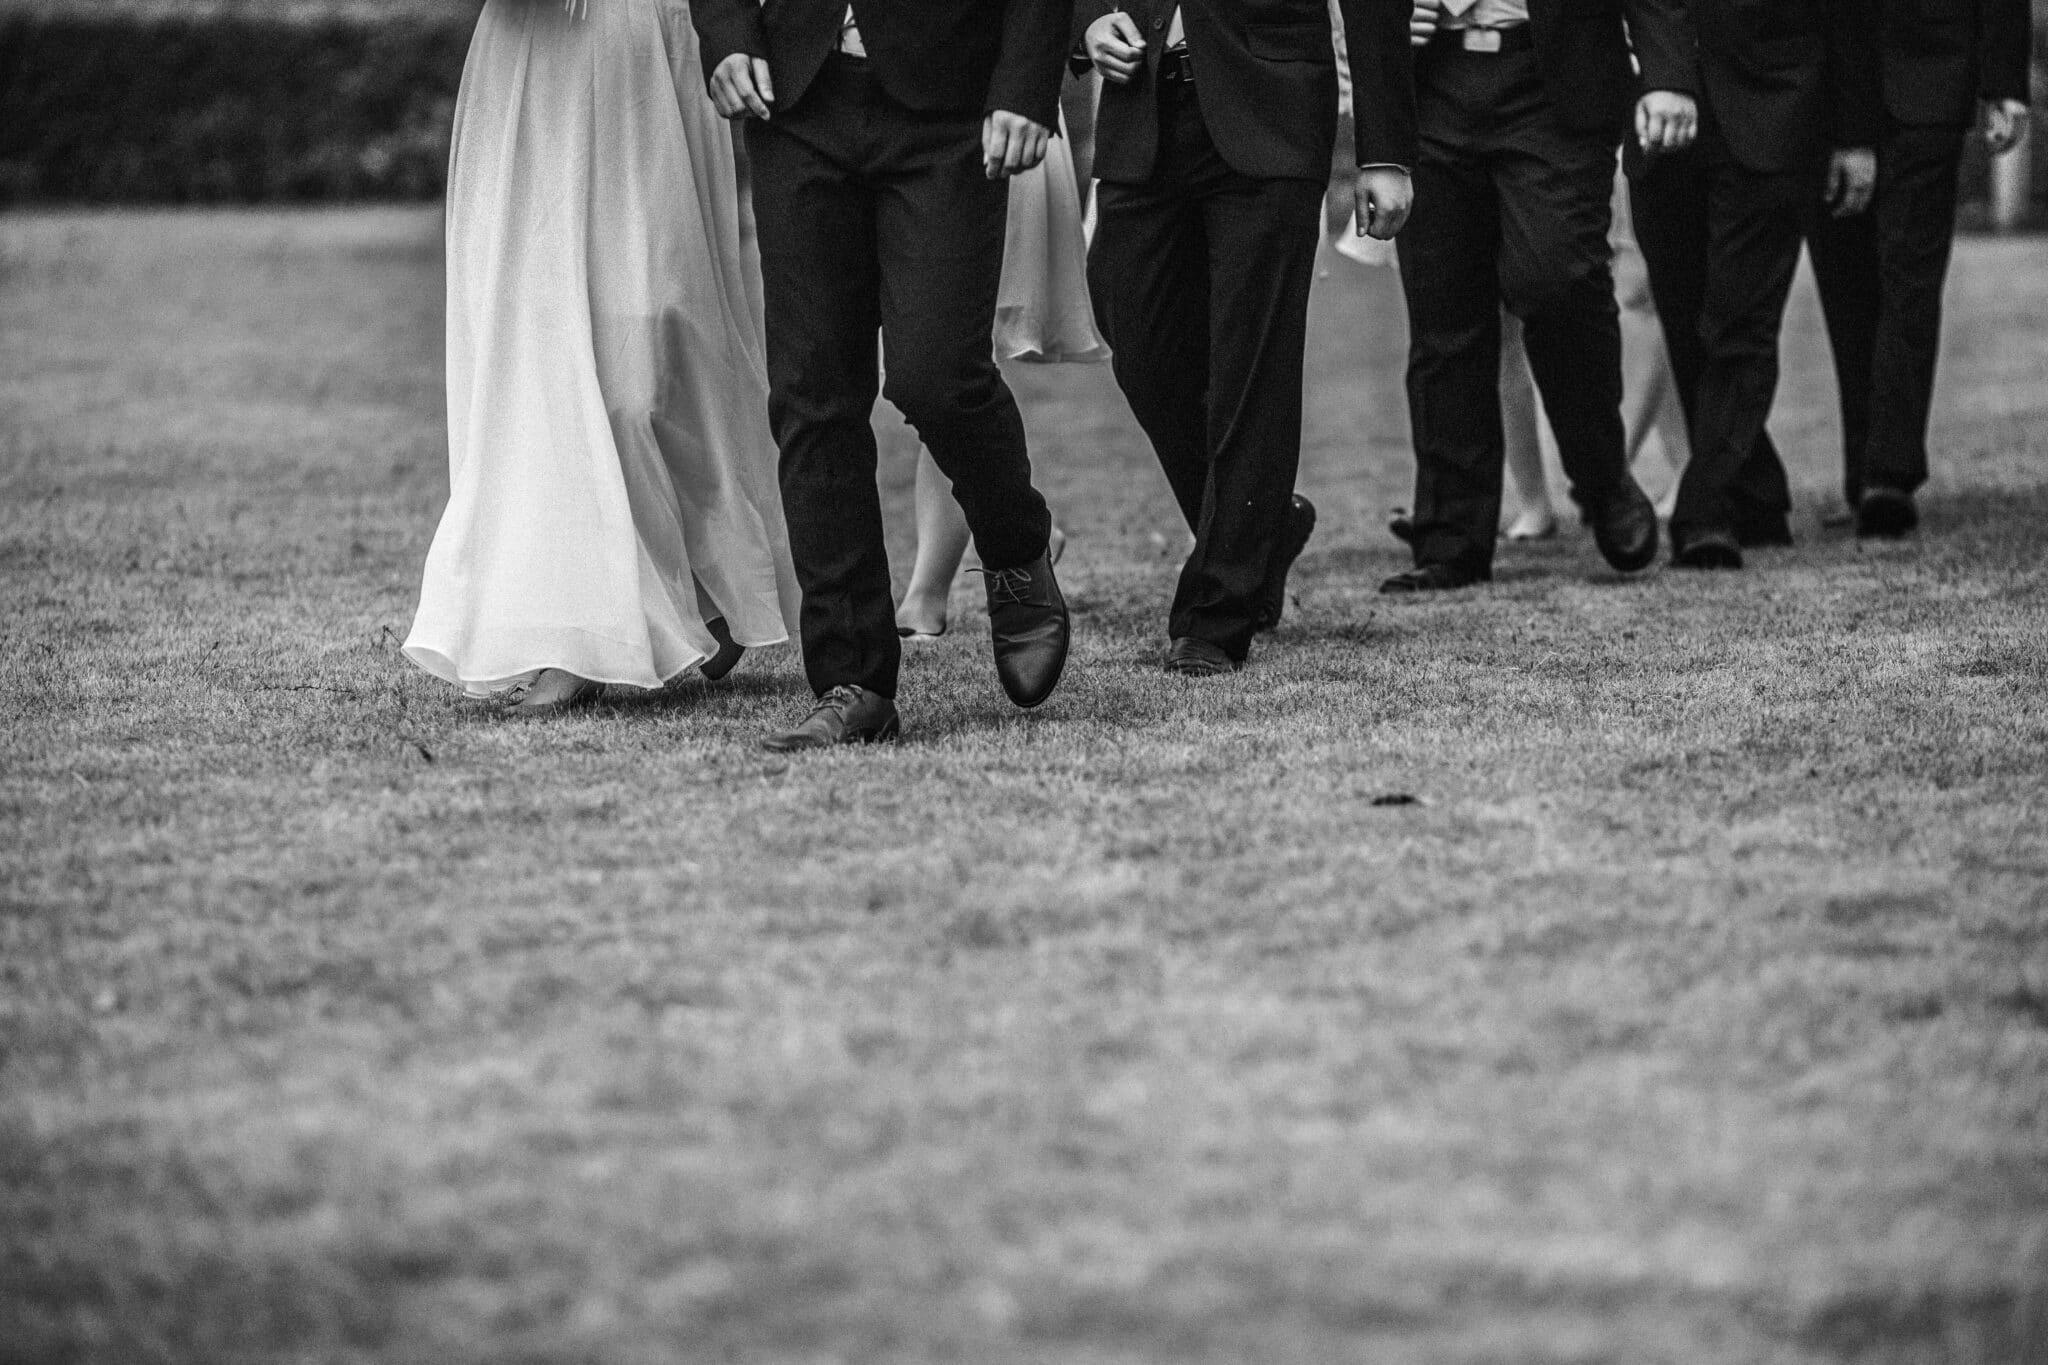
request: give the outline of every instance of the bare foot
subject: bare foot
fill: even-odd
[[[944,594],[908,593],[896,612],[895,621],[899,636],[909,640],[923,640],[934,639],[944,635],[948,627],[948,603]]]
[[[1548,508],[1537,510],[1524,510],[1519,512],[1503,533],[1504,538],[1510,541],[1532,541],[1552,538],[1557,534],[1558,528],[1556,517]]]
[[[510,716],[542,716],[560,713],[594,702],[602,693],[603,685],[560,669],[551,668],[543,670],[530,681],[516,685],[498,698],[499,713]]]

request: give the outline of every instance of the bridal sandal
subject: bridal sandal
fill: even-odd
[[[497,710],[503,716],[538,717],[563,713],[589,705],[602,696],[603,684],[560,669],[551,668],[543,670],[532,679],[516,685],[498,697]]]

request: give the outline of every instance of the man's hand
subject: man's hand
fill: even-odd
[[[729,120],[752,116],[766,121],[771,117],[770,107],[775,99],[767,61],[744,53],[734,53],[721,60],[714,69],[708,83],[708,91],[718,113]]]
[[[1384,241],[1393,239],[1405,223],[1412,209],[1413,187],[1409,172],[1393,166],[1373,166],[1358,170],[1354,187],[1354,203],[1356,218],[1362,234]]]
[[[1986,143],[1993,154],[2003,154],[2016,146],[2025,133],[2029,116],[2028,106],[2015,98],[1983,101],[1983,120]]]
[[[1865,147],[1835,148],[1831,153],[1826,180],[1826,200],[1835,219],[1847,218],[1863,213],[1869,206],[1875,186],[1877,167],[1875,150]]]
[[[1432,39],[1438,29],[1442,0],[1415,0],[1410,27],[1411,45],[1418,48],[1427,45]]]
[[[1006,178],[1034,168],[1044,159],[1050,135],[1048,128],[1020,115],[997,109],[986,116],[983,129],[984,173],[989,180]]]
[[[1645,93],[1638,102],[1635,118],[1635,131],[1640,147],[1645,153],[1674,152],[1690,146],[1697,133],[1697,106],[1692,96],[1672,91],[1654,90]]]
[[[1107,82],[1118,84],[1127,83],[1144,64],[1145,40],[1135,21],[1128,14],[1118,11],[1100,17],[1089,26],[1084,35],[1084,50],[1096,69]]]

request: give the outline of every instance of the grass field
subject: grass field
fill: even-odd
[[[1393,281],[1339,262],[1317,288],[1304,487],[1323,508],[1285,626],[1238,676],[1190,685],[1156,671],[1181,530],[1106,370],[1017,371],[1045,482],[1067,528],[1079,648],[1060,695],[1028,717],[1000,701],[968,589],[957,635],[908,661],[901,747],[783,761],[749,746],[805,696],[792,652],[553,724],[497,724],[397,655],[443,492],[437,218],[393,213],[0,217],[0,1362],[757,1362],[2037,1362],[2048,1358],[2048,290],[2037,241],[1962,244],[1923,536],[1871,547],[1817,527],[1835,478],[1832,394],[1810,296],[1795,301],[1777,431],[1796,468],[1800,543],[1732,576],[1614,578],[1582,535],[1505,554],[1494,586],[1411,603],[1372,592],[1401,558],[1381,527],[1409,479]],[[909,451],[891,427],[886,481],[903,507]]]

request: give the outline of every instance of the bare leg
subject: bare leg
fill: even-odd
[[[1545,477],[1539,430],[1537,397],[1523,345],[1521,321],[1503,310],[1499,385],[1507,472],[1517,509],[1503,533],[1510,540],[1542,539],[1554,534],[1557,528]]]
[[[1679,479],[1689,459],[1690,449],[1682,407],[1678,401],[1642,254],[1633,243],[1619,243],[1612,262],[1623,337],[1624,378],[1622,411],[1627,455],[1632,465],[1640,460],[1653,433],[1657,437],[1671,474],[1658,498],[1659,513],[1668,517]]]
[[[895,615],[899,634],[940,635],[947,629],[950,591],[970,542],[969,529],[945,478],[928,451],[920,448],[915,482],[916,554],[908,586]]]

